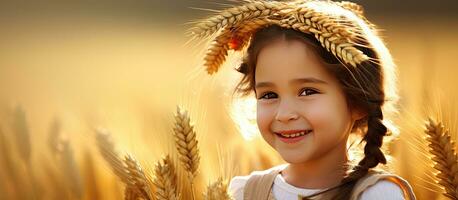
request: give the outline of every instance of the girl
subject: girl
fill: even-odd
[[[235,90],[245,95],[253,93],[257,100],[257,123],[262,136],[266,142],[276,150],[287,163],[264,171],[256,171],[247,176],[236,177],[232,179],[229,188],[235,200],[260,199],[277,199],[281,200],[314,199],[364,200],[383,199],[415,199],[415,195],[407,181],[394,174],[374,169],[378,164],[386,164],[386,159],[381,149],[384,136],[390,132],[384,124],[384,117],[392,114],[396,96],[394,85],[394,65],[388,51],[378,35],[374,25],[365,18],[361,7],[353,3],[324,1],[303,0],[287,2],[265,1],[248,1],[243,5],[226,10],[198,24],[193,31],[194,36],[201,38],[215,33],[217,34],[205,57],[205,65],[209,74],[217,72],[219,67],[224,61],[228,50],[243,50],[247,46],[244,60],[237,70],[244,75]],[[348,135],[361,133],[364,145],[364,158],[356,165],[351,165],[347,153]]]

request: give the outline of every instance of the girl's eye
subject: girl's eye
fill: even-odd
[[[259,98],[260,99],[268,99],[277,98],[277,94],[273,93],[274,92],[269,92],[267,93],[266,93]]]
[[[315,94],[318,94],[319,92],[313,89],[308,88],[304,88],[306,89],[303,89],[300,95],[301,96],[307,96]]]

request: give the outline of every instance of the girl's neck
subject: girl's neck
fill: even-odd
[[[347,170],[348,159],[346,151],[346,141],[342,144],[340,144],[330,151],[312,160],[308,160],[307,162],[303,163],[290,163],[281,173],[286,182],[296,187],[302,188],[315,189],[322,189],[337,186],[343,178]]]

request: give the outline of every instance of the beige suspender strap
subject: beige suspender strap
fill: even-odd
[[[271,189],[274,181],[276,177],[281,170],[282,169],[273,169],[273,170],[266,174],[252,174],[244,187],[244,200],[268,200],[272,198],[271,193]]]
[[[412,188],[408,183],[407,181],[400,177],[394,174],[391,174],[382,172],[374,171],[370,171],[368,175],[367,175],[357,182],[352,192],[351,200],[357,200],[364,190],[373,185],[376,184],[377,181],[382,180],[387,180],[392,182],[398,185],[402,190],[404,194],[404,198],[407,200],[416,200],[416,198]]]

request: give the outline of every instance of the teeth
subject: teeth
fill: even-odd
[[[287,138],[291,138],[295,137],[302,136],[309,132],[310,131],[303,131],[298,133],[292,134],[279,134],[282,136]]]

